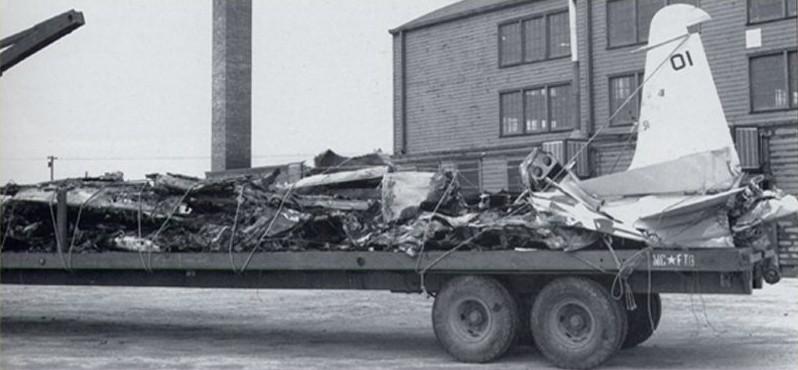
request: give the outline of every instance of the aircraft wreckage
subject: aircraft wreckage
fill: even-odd
[[[141,181],[124,181],[118,173],[95,178],[68,179],[27,186],[9,184],[2,188],[2,249],[53,252],[59,248],[55,212],[59,194],[65,199],[69,214],[68,237],[61,247],[65,252],[78,253],[123,250],[146,252],[221,252],[307,250],[396,250],[415,256],[420,250],[544,248],[567,251],[585,248],[604,248],[613,241],[620,248],[691,246],[696,247],[725,247],[767,245],[765,226],[775,220],[798,213],[798,200],[777,190],[762,190],[756,177],[745,181],[732,165],[737,155],[731,147],[690,154],[590,180],[579,180],[548,153],[535,149],[519,167],[528,190],[522,194],[486,193],[467,199],[460,190],[456,171],[425,172],[399,171],[390,163],[356,170],[311,175],[291,184],[275,184],[277,174],[205,180],[172,174],[154,174]]]
[[[468,198],[461,193],[456,171],[423,172],[401,171],[384,157],[374,155],[350,159],[363,165],[352,171],[328,170],[289,184],[274,183],[278,174],[205,180],[172,174],[154,174],[141,181],[124,181],[119,173],[96,178],[69,179],[25,186],[10,184],[2,188],[2,250],[14,250],[80,253],[119,250],[154,252],[220,252],[306,250],[398,250],[414,256],[423,250],[544,248],[569,251],[583,248],[706,247],[767,246],[765,227],[775,220],[798,213],[798,199],[775,189],[762,189],[760,177],[747,178],[739,169],[739,161],[698,33],[684,34],[684,24],[698,24],[708,19],[705,12],[689,12],[694,19],[652,27],[647,54],[636,148],[631,166],[625,171],[582,181],[550,154],[535,148],[518,169],[527,191],[519,195],[500,193]],[[59,200],[67,206],[66,238],[57,238],[56,205]],[[661,68],[678,56],[690,63],[679,68]],[[660,47],[678,42],[678,48]]]

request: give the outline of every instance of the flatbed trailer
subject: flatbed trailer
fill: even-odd
[[[2,284],[285,289],[351,289],[417,293],[424,292],[434,296],[433,326],[440,344],[459,361],[486,362],[499,358],[520,337],[532,337],[543,355],[562,368],[592,368],[601,364],[619,349],[631,347],[645,341],[657,327],[661,313],[660,293],[706,294],[751,294],[765,279],[772,282],[775,253],[747,248],[679,248],[675,249],[554,251],[550,250],[452,251],[427,251],[414,258],[400,252],[340,251],[266,252],[246,253],[157,253],[111,252],[78,254],[56,253],[3,252],[0,260]]]

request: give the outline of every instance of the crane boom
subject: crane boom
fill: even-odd
[[[35,53],[70,33],[85,24],[83,13],[73,9],[39,23],[32,27],[9,36],[0,40],[0,75],[13,66]]]

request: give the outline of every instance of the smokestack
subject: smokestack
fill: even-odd
[[[212,156],[211,171],[220,171],[251,167],[251,87],[252,65],[251,61],[252,29],[252,0],[213,0],[213,30],[212,115]]]

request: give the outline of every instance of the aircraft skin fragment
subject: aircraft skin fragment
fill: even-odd
[[[656,194],[699,194],[719,192],[730,189],[738,182],[740,175],[732,166],[737,153],[731,153],[728,147],[722,149],[687,155],[680,158],[630,170],[581,181],[579,184],[584,191],[596,197],[631,196],[638,196]]]

